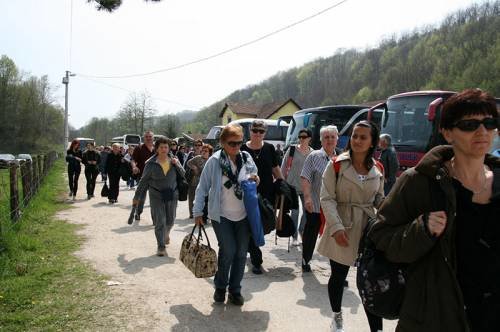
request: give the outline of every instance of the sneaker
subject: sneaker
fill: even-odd
[[[74,202],[76,198],[76,194],[73,194],[72,199]]]
[[[214,302],[219,303],[224,303],[226,295],[226,290],[224,289],[216,288],[213,296]]]
[[[73,194],[72,192],[69,192],[68,197],[71,198],[72,198]]]
[[[308,263],[302,263],[302,272],[310,272],[312,271],[311,268],[310,264]]]
[[[259,275],[263,273],[262,269],[260,265],[259,266],[255,266],[255,264],[252,268],[252,272],[257,275]]]
[[[229,293],[228,298],[229,301],[233,304],[238,306],[242,306],[244,303],[244,299],[240,293]]]
[[[300,246],[300,242],[296,239],[295,238],[292,242],[292,246]]]
[[[87,195],[87,199],[90,200],[92,197],[92,195]]]
[[[166,255],[166,251],[165,248],[159,248],[157,251],[157,256],[158,256],[162,257]]]
[[[337,313],[334,312],[334,314],[331,325],[331,331],[334,332],[344,332],[343,326],[343,322],[342,311],[341,311]]]
[[[135,220],[138,221],[140,220],[140,214],[135,214]]]
[[[113,204],[114,202],[114,200],[110,199],[108,200],[109,204]]]

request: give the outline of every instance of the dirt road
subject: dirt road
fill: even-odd
[[[274,234],[266,235],[266,244],[263,248],[264,275],[253,275],[247,268],[242,284],[242,294],[246,301],[242,308],[229,304],[213,305],[213,279],[196,279],[178,259],[182,239],[191,230],[193,223],[188,217],[187,202],[179,202],[175,225],[171,234],[171,243],[167,248],[168,257],[157,257],[155,237],[150,215],[148,200],[140,224],[130,226],[126,224],[134,191],[126,189],[125,184],[121,182],[120,193],[117,204],[109,205],[106,199],[99,197],[86,201],[84,178],[80,177],[80,190],[73,204],[74,208],[61,212],[58,216],[72,223],[85,225],[81,232],[87,238],[77,255],[92,265],[100,273],[109,276],[109,280],[118,284],[112,286],[112,293],[117,302],[117,316],[121,317],[120,330],[127,331],[328,331],[332,316],[327,293],[327,285],[330,269],[327,260],[315,254],[312,263],[312,273],[302,274],[300,264],[301,256],[300,247],[292,247],[287,251],[287,240],[278,238],[278,244],[274,243]],[[368,324],[355,287],[355,274],[352,268],[348,276],[350,287],[344,291],[343,308],[346,331],[369,331]],[[384,331],[394,331],[395,321],[384,321]],[[213,231],[209,225],[207,230],[213,247],[218,248]],[[100,181],[95,193],[100,193],[101,185]]]

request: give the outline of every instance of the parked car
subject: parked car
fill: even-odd
[[[32,158],[30,154],[18,154],[17,159],[20,160],[27,160],[32,161]]]
[[[11,162],[11,161],[15,161],[16,159],[14,155],[10,154],[0,154],[0,161]]]

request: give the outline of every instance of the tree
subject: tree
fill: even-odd
[[[110,12],[114,11],[120,7],[122,3],[122,0],[87,0],[88,3],[95,3],[96,5],[97,10],[101,11],[102,10]],[[143,0],[147,2],[149,1],[154,2],[159,2],[163,0]]]

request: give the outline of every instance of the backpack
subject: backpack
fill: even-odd
[[[284,175],[285,179],[287,179],[289,172],[291,168],[296,147],[292,145],[290,148],[287,160],[287,162],[284,172],[285,170]]]
[[[360,297],[365,308],[369,312],[385,319],[397,319],[404,299],[407,276],[407,272],[409,264],[392,262],[386,259],[385,253],[377,249],[375,245],[368,235],[372,226],[376,220],[372,218],[367,225],[361,238],[358,250],[356,283]],[[446,198],[444,193],[436,181],[432,181],[430,187],[430,198],[433,205],[433,210],[438,210],[442,209],[446,211]]]

